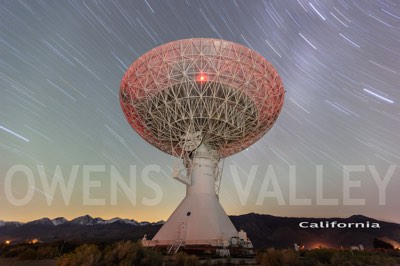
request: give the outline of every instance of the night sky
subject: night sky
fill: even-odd
[[[258,142],[247,150],[226,159],[220,199],[228,215],[255,212],[281,216],[342,217],[359,214],[400,223],[399,205],[400,169],[396,168],[387,185],[384,204],[380,205],[378,187],[368,165],[372,165],[382,180],[390,166],[400,164],[400,90],[400,2],[396,0],[320,1],[289,0],[263,1],[180,1],[127,1],[21,1],[1,0],[0,6],[0,219],[25,221],[46,217],[64,216],[69,219],[86,214],[106,218],[119,217],[153,221],[166,220],[185,195],[185,186],[171,178],[171,169],[176,160],[145,142],[130,128],[120,108],[118,95],[120,82],[128,66],[146,51],[170,41],[194,37],[220,38],[239,43],[255,50],[271,62],[281,76],[286,92],[283,109],[274,127]],[[64,175],[53,177],[68,181],[74,164],[79,167],[70,202],[65,203],[58,187],[52,196],[43,187],[37,165],[42,165],[50,182],[58,165]],[[120,188],[117,205],[111,203],[110,166],[115,167],[125,179],[129,179],[130,165],[137,171],[136,202],[132,202]],[[105,165],[105,171],[93,174],[100,187],[90,189],[90,197],[105,200],[99,205],[83,204],[82,168],[86,165]],[[343,165],[365,165],[365,172],[351,173],[351,179],[360,183],[351,190],[351,197],[366,199],[365,205],[344,205]],[[258,202],[269,164],[273,167],[284,203],[270,196]],[[141,179],[142,170],[149,164],[159,165],[162,170],[151,174],[151,181],[162,187],[162,201],[149,207],[143,199],[154,199],[156,192]],[[338,198],[338,205],[322,206],[316,203],[316,165],[322,165],[324,198]],[[296,166],[296,197],[311,199],[311,205],[290,205],[290,165]],[[22,171],[15,173],[7,185],[5,176],[15,164],[28,168],[34,174],[33,184]],[[237,188],[245,185],[253,165],[258,168],[253,182],[249,184],[249,197],[244,201]],[[30,190],[33,198],[22,206],[14,206],[9,194],[18,199],[24,198]],[[238,178],[234,179],[233,167],[239,169]],[[272,182],[267,184],[270,191],[277,191]]]

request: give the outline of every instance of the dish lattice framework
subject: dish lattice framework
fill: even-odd
[[[272,65],[256,52],[242,45],[223,40],[198,38],[181,40],[168,43],[155,48],[146,53],[136,60],[128,69],[122,80],[120,88],[120,103],[128,121],[138,134],[151,144],[161,150],[174,156],[182,157],[185,145],[199,145],[195,142],[202,141],[215,150],[221,158],[229,156],[246,148],[262,137],[272,126],[276,120],[282,107],[284,96],[284,89],[280,78]]]

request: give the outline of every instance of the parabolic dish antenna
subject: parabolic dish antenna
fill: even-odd
[[[237,245],[245,242],[236,241],[239,235],[219,203],[215,188],[216,182],[220,180],[221,170],[218,163],[221,159],[239,152],[256,142],[272,127],[280,112],[284,99],[284,89],[280,78],[272,65],[256,52],[244,46],[228,41],[217,39],[198,38],[174,41],[155,48],[144,54],[131,65],[123,77],[120,88],[120,103],[128,122],[139,135],[152,145],[169,154],[183,159],[186,170],[184,175],[177,173],[173,176],[187,186],[186,197],[152,240],[146,243],[151,246],[169,246],[172,251],[178,246],[207,245],[219,247]]]

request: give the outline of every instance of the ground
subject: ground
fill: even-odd
[[[0,265],[3,266],[55,266],[56,264],[56,260],[23,260],[13,259],[15,258],[10,259],[0,258]]]

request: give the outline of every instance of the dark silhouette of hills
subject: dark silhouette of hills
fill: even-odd
[[[242,229],[246,232],[256,248],[274,247],[279,248],[293,247],[293,243],[304,244],[306,248],[324,246],[340,248],[341,247],[347,248],[361,244],[366,248],[372,248],[374,239],[383,237],[400,243],[400,224],[381,221],[360,215],[356,215],[346,218],[307,218],[279,217],[261,214],[250,213],[245,215],[229,216],[238,230]],[[162,225],[163,221],[155,223],[145,222],[138,222],[134,220],[117,218],[106,220],[85,215],[69,221],[62,217],[52,219],[44,218],[26,223],[0,221],[0,243],[10,239],[14,242],[24,242],[34,239],[39,239],[44,242],[53,242],[62,240],[90,242],[94,241],[109,242],[121,240],[139,240],[146,234],[150,240]],[[312,223],[329,222],[336,221],[340,223],[379,223],[380,228],[333,228],[305,229],[299,227],[299,223],[305,221]]]
[[[388,238],[400,243],[400,224],[381,221],[361,215],[356,215],[346,218],[307,218],[279,217],[268,215],[251,213],[249,214],[234,216],[229,216],[238,230],[242,229],[247,232],[249,237],[255,247],[273,247],[282,248],[293,247],[293,243],[302,244],[307,248],[322,246],[338,248],[342,247],[347,248],[361,244],[366,248],[373,248],[373,244],[374,238]],[[379,223],[380,228],[324,228],[314,229],[310,228],[306,229],[300,228],[299,223],[304,221],[315,223],[336,221],[339,223],[364,223],[368,221],[371,223]]]
[[[0,221],[0,243],[10,239],[14,242],[25,242],[34,239],[38,239],[43,242],[53,242],[62,240],[90,242],[94,241],[109,242],[121,240],[134,240],[141,239],[145,234],[150,235],[154,235],[163,223],[162,221],[156,223],[142,222],[138,222],[134,220],[115,218],[108,220],[104,220],[100,218],[93,218],[89,215],[85,215],[69,221],[62,217],[51,220],[48,218],[44,218],[26,223],[12,222],[6,222]]]

